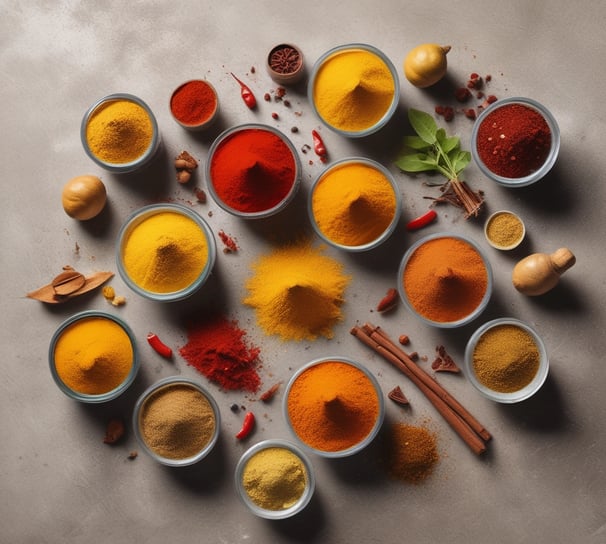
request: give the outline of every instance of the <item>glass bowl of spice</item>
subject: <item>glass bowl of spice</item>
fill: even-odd
[[[220,430],[220,413],[217,403],[207,390],[194,380],[176,376],[172,376],[160,380],[144,391],[137,401],[133,413],[133,426],[135,435],[143,450],[161,464],[176,467],[192,465],[207,456],[216,444]]]
[[[304,59],[303,54],[297,46],[290,44],[282,43],[273,47],[268,54],[266,67],[269,75],[276,83],[286,85],[291,85],[300,81],[304,74]]]
[[[521,187],[530,185],[542,179],[551,169],[556,161],[560,146],[560,130],[554,117],[543,105],[529,98],[514,97],[496,101],[479,115],[473,126],[471,144],[471,150],[474,160],[485,176],[504,187]]]
[[[511,318],[499,318],[485,323],[474,332],[466,346],[464,362],[466,376],[474,387],[485,397],[499,403],[515,403],[527,399],[537,392],[546,380],[549,368],[548,357],[544,343],[538,333],[529,325],[517,319]]]
[[[245,505],[257,516],[268,519],[285,519],[302,511],[308,504],[314,492],[315,480],[311,462],[304,452],[293,443],[282,439],[269,439],[255,444],[242,455],[235,469],[235,482],[238,493]]]
[[[398,288],[400,296],[406,307],[423,322],[432,326],[443,328],[453,328],[465,325],[477,318],[484,310],[490,299],[493,287],[493,275],[489,260],[480,246],[465,236],[447,233],[435,233],[422,238],[412,245],[403,256],[398,273]]]
[[[171,96],[169,104],[170,111],[175,121],[185,129],[197,131],[205,129],[212,125],[218,115],[219,109],[219,105],[218,96],[214,87],[208,81],[195,79],[184,82],[178,87],[174,91]]]
[[[367,159],[354,157],[335,162],[317,177],[312,187],[308,202],[308,211],[312,225],[319,236],[330,245],[346,251],[357,252],[369,250],[377,247],[390,237],[396,228],[401,215],[401,195],[398,187],[390,172],[377,162]]]
[[[178,204],[156,204],[146,206],[136,211],[126,220],[119,233],[116,253],[117,267],[120,275],[127,285],[136,293],[148,299],[161,302],[171,302],[181,300],[190,296],[203,286],[211,274],[216,258],[216,243],[210,227],[195,211]]]
[[[338,46],[329,50],[318,59],[313,67],[308,86],[308,97],[316,114],[325,125],[338,134],[351,138],[365,137],[378,131],[391,119],[398,106],[400,90],[398,73],[394,65],[383,52],[370,45],[357,43]]]
[[[81,139],[85,152],[98,166],[115,173],[128,173],[139,169],[150,162],[159,147],[161,139],[156,118],[147,104],[136,96],[124,93],[115,93],[100,99],[88,109],[83,118],[80,131]]]
[[[283,403],[283,412],[289,429],[305,449],[320,456],[328,458],[339,458],[353,455],[361,451],[371,443],[379,431],[384,419],[385,409],[382,391],[376,377],[363,365],[349,358],[329,356],[311,361],[295,372],[286,386]]]
[[[513,250],[521,244],[525,236],[525,227],[524,223],[518,215],[510,211],[505,210],[501,210],[490,215],[485,224],[484,229],[485,236],[489,244],[496,249],[503,250]]]
[[[259,124],[243,124],[228,129],[218,136],[211,146],[206,163],[206,177],[210,194],[218,205],[225,211],[235,216],[246,219],[266,218],[283,210],[293,199],[300,185],[301,164],[294,146],[284,134],[269,125]]]
[[[125,322],[117,317],[107,313],[98,311],[84,311],[71,316],[58,327],[51,340],[49,350],[49,360],[52,377],[61,391],[71,398],[86,403],[101,403],[116,399],[134,382],[140,366],[135,338],[131,330]]]

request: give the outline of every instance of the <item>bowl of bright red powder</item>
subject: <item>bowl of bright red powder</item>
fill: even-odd
[[[560,133],[558,125],[552,114],[541,104],[529,98],[514,97],[497,101],[487,108],[475,121],[472,133],[471,148],[473,158],[483,174],[500,185],[508,187],[520,187],[527,186],[540,180],[551,170],[556,161],[560,146]]]
[[[271,126],[260,124],[242,124],[228,129],[218,136],[211,146],[206,165],[206,174],[209,192],[218,205],[227,212],[238,217],[249,219],[265,218],[281,211],[292,201],[299,187],[301,167],[299,159],[294,146],[284,134]]]

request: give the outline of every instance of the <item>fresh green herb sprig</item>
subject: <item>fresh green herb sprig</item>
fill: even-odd
[[[474,192],[461,178],[461,174],[471,160],[471,153],[461,149],[459,137],[447,135],[445,130],[438,127],[433,117],[428,113],[414,109],[409,109],[408,116],[411,125],[417,136],[405,136],[404,141],[405,152],[395,161],[395,165],[403,171],[410,173],[429,171],[437,172],[446,178],[446,182],[440,183],[442,196],[432,199],[438,202],[448,202],[465,210],[467,218],[478,215],[484,202],[482,192]],[[437,183],[427,183],[432,186]]]

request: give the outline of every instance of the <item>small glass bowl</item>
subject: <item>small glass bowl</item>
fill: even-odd
[[[172,302],[182,300],[191,296],[203,286],[212,272],[216,259],[216,242],[211,228],[202,217],[192,210],[179,204],[154,204],[143,207],[136,211],[125,221],[119,233],[116,249],[116,261],[119,274],[128,287],[138,294],[150,300],[161,302]],[[208,253],[207,261],[198,278],[185,288],[174,292],[162,293],[149,291],[139,286],[129,275],[125,268],[123,261],[123,247],[128,236],[136,226],[149,217],[161,212],[174,212],[185,216],[196,222],[206,238]]]
[[[372,160],[360,157],[353,157],[334,162],[327,170],[319,174],[312,186],[308,201],[308,212],[312,226],[319,237],[323,239],[326,243],[338,249],[350,252],[361,252],[373,249],[379,246],[387,240],[393,233],[396,228],[401,216],[402,198],[399,188],[394,179],[393,175],[382,165]],[[395,211],[393,219],[385,230],[375,239],[362,245],[352,246],[344,245],[334,241],[325,234],[317,223],[313,209],[313,198],[314,192],[318,185],[333,171],[349,164],[361,164],[375,169],[383,175],[389,182],[393,190],[395,199]]]
[[[116,93],[104,97],[93,104],[86,112],[81,123],[80,134],[82,144],[85,151],[89,158],[102,168],[108,171],[116,173],[129,173],[140,169],[151,161],[160,145],[161,139],[156,118],[148,105],[141,99],[131,94],[123,93]],[[133,102],[144,109],[148,115],[152,125],[152,138],[149,146],[145,152],[136,159],[130,162],[124,163],[112,163],[104,161],[94,154],[88,145],[86,133],[89,121],[94,114],[99,108],[112,101],[123,101],[121,100]]]
[[[105,312],[88,310],[76,314],[65,320],[58,328],[52,337],[49,349],[49,361],[51,373],[54,380],[61,391],[69,397],[80,402],[93,404],[106,402],[117,398],[128,389],[135,379],[138,373],[140,367],[140,363],[135,336],[130,328],[124,321],[117,317]],[[66,329],[79,321],[91,318],[101,318],[110,320],[120,326],[128,336],[133,350],[133,360],[131,370],[123,382],[118,386],[112,390],[99,395],[81,393],[72,389],[65,384],[57,372],[55,365],[55,351],[57,342]]]
[[[525,236],[526,231],[524,222],[522,220],[518,215],[513,212],[506,210],[500,210],[490,215],[486,221],[484,227],[484,232],[487,242],[495,249],[506,251],[512,250],[518,247],[522,242]],[[521,227],[520,235],[510,243],[505,245],[501,244],[490,236],[490,228],[493,222],[503,216],[509,216],[513,219],[518,222]]]
[[[258,443],[247,450],[241,457],[235,469],[235,483],[238,494],[243,502],[250,510],[254,514],[260,517],[268,519],[285,519],[291,517],[300,512],[307,506],[313,495],[315,487],[315,478],[311,462],[305,453],[299,448],[287,440],[279,439],[269,439]],[[287,450],[299,458],[304,466],[306,474],[306,487],[298,501],[290,507],[280,510],[272,510],[261,507],[251,499],[243,484],[243,474],[247,463],[255,454],[269,448],[282,448]]]
[[[272,80],[279,84],[288,85],[293,85],[301,80],[304,74],[304,57],[302,51],[295,45],[287,43],[282,43],[273,47],[268,54],[266,64],[267,71]],[[271,60],[273,55],[280,50],[286,51],[291,50],[295,52],[300,59],[291,72],[279,72],[273,69]]]
[[[304,365],[295,372],[288,382],[284,392],[282,408],[285,420],[290,431],[297,441],[305,450],[325,458],[341,458],[351,456],[357,454],[369,445],[377,435],[383,423],[385,416],[385,405],[382,391],[379,383],[375,376],[364,366],[358,362],[347,357],[339,356],[328,356],[313,360]],[[313,447],[304,442],[297,434],[291,422],[288,410],[288,400],[290,392],[294,384],[301,375],[307,370],[314,366],[323,364],[329,362],[337,362],[350,365],[361,371],[372,384],[377,396],[378,402],[378,414],[374,425],[366,437],[356,444],[346,449],[335,451],[330,451],[320,450]]]
[[[542,179],[551,169],[555,163],[560,149],[560,131],[557,122],[551,113],[543,105],[532,99],[520,97],[513,97],[499,100],[492,104],[481,113],[475,121],[472,131],[471,144],[471,152],[474,160],[484,175],[493,181],[503,186],[512,188],[528,186]],[[513,104],[518,104],[532,109],[540,113],[548,125],[551,135],[551,144],[549,152],[544,162],[540,168],[528,175],[520,178],[512,178],[504,177],[493,172],[484,163],[480,157],[477,147],[479,130],[481,125],[490,114],[498,109]]]
[[[269,217],[276,214],[284,209],[294,198],[299,188],[302,169],[299,157],[295,148],[289,139],[281,132],[273,127],[264,124],[248,123],[229,128],[219,135],[211,145],[205,167],[205,173],[208,184],[208,189],[213,199],[223,210],[232,215],[245,219],[261,219]],[[255,130],[269,132],[280,138],[292,155],[295,169],[293,182],[289,191],[280,202],[270,208],[253,212],[242,211],[235,208],[226,203],[218,194],[214,186],[211,169],[212,171],[214,156],[218,149],[230,138],[236,134],[247,130]]]
[[[150,456],[159,463],[167,466],[176,467],[188,466],[197,463],[209,454],[217,442],[220,433],[221,417],[219,408],[217,403],[210,393],[200,384],[193,380],[187,378],[176,376],[171,376],[160,380],[153,384],[141,394],[136,403],[133,413],[133,427],[136,438],[142,449]],[[167,458],[159,454],[150,447],[146,442],[140,427],[140,420],[145,403],[155,394],[162,389],[172,387],[176,385],[181,385],[189,387],[198,391],[207,399],[214,413],[215,425],[214,431],[212,436],[206,445],[198,452],[194,455],[180,459]]]
[[[420,239],[411,246],[405,253],[399,266],[397,283],[398,287],[398,291],[401,299],[410,312],[423,322],[431,326],[439,328],[455,328],[463,326],[469,323],[478,317],[485,309],[491,297],[493,288],[493,274],[491,266],[486,254],[480,246],[472,240],[462,235],[445,232],[441,232],[428,235]],[[442,322],[432,320],[419,313],[409,300],[404,288],[403,281],[403,275],[409,260],[417,249],[424,244],[432,240],[442,238],[452,238],[463,241],[475,249],[482,259],[487,275],[487,283],[486,290],[483,297],[477,307],[468,315],[456,321]]]
[[[219,110],[219,101],[217,93],[213,85],[209,82],[205,80],[190,80],[184,82],[175,89],[172,94],[169,103],[169,109],[174,120],[182,127],[188,130],[195,131],[201,131],[210,127],[214,122],[218,116]],[[184,87],[190,84],[205,85],[213,96],[214,108],[212,112],[209,116],[198,123],[189,124],[177,116],[172,106],[175,95]]]
[[[352,43],[335,47],[329,50],[320,57],[313,66],[307,89],[308,99],[315,113],[324,125],[336,133],[349,138],[360,138],[368,136],[378,131],[386,125],[393,116],[399,104],[400,92],[400,88],[398,72],[393,64],[383,52],[376,48],[370,45],[361,43]],[[318,74],[324,63],[332,57],[348,51],[357,51],[355,50],[368,52],[375,55],[388,67],[394,82],[394,93],[391,104],[383,116],[373,125],[362,130],[350,131],[340,129],[332,125],[321,116],[316,106],[315,99],[315,85]]]
[[[536,393],[544,383],[547,377],[549,368],[549,361],[545,346],[543,341],[536,331],[529,325],[520,320],[513,318],[498,318],[485,323],[474,332],[467,344],[464,357],[464,368],[466,376],[474,387],[485,397],[496,402],[503,403],[516,403],[527,399]],[[509,393],[505,393],[496,391],[487,387],[478,380],[473,369],[473,354],[480,337],[490,329],[503,325],[512,325],[521,328],[532,336],[538,348],[540,359],[539,368],[535,376],[531,382],[520,390]]]

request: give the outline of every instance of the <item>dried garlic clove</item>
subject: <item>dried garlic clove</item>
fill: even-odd
[[[55,294],[59,296],[67,296],[77,291],[83,287],[86,281],[85,276],[71,268],[66,270],[54,278],[51,282],[51,286],[53,289]]]

